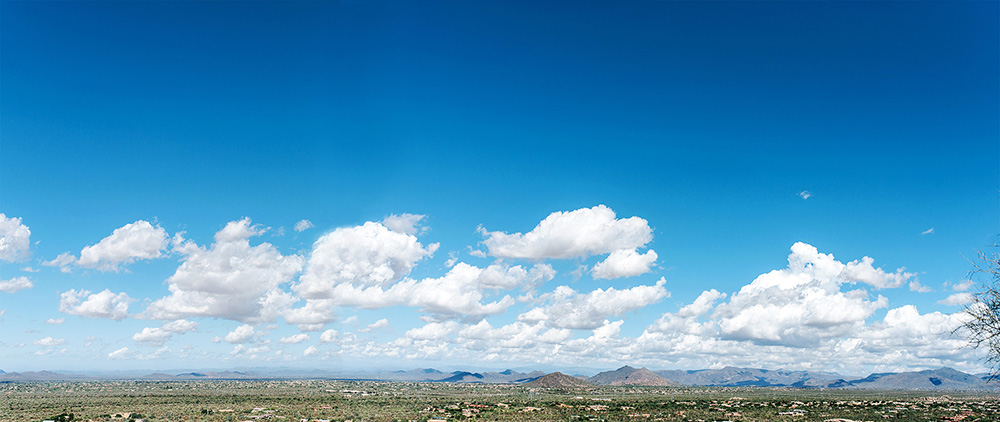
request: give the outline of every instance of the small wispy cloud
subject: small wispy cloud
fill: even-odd
[[[314,227],[314,224],[310,221],[306,219],[302,219],[304,220],[301,220],[295,224],[294,229],[297,232],[301,232]]]
[[[813,196],[812,192],[811,192],[807,190],[804,190],[800,192],[799,191],[798,196],[805,200]]]
[[[926,235],[933,234],[934,232],[934,228],[929,228],[921,233],[921,235]]]
[[[920,293],[924,293],[932,291],[931,288],[922,285],[919,281],[915,280],[914,280],[909,283],[909,289],[912,291]]]

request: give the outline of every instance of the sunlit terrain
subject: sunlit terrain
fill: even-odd
[[[958,420],[975,421],[998,420],[1000,397],[979,393],[935,392],[811,390],[780,388],[605,387],[578,389],[555,389],[533,388],[523,385],[501,385],[305,380],[287,381],[218,381],[182,382],[134,381],[10,383],[0,386],[0,419],[7,421],[40,421],[44,420],[145,421],[405,421],[637,421],[792,420],[798,421],[871,420],[913,421],[922,420]]]

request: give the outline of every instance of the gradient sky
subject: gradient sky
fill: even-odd
[[[997,2],[70,2],[26,2],[0,1],[0,370],[223,368],[258,366],[409,369],[416,366],[495,368],[547,365],[606,369],[628,364],[660,369],[736,366],[839,371],[852,374],[945,366],[981,372],[980,356],[951,334],[969,290],[970,257],[995,243],[1000,229],[1000,7]]]

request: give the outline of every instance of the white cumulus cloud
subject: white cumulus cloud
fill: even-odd
[[[388,327],[390,323],[387,318],[382,318],[370,324],[363,329],[358,331],[366,332],[383,328]]]
[[[604,325],[606,318],[613,315],[618,316],[630,311],[649,305],[669,296],[669,292],[664,287],[665,281],[661,278],[654,286],[643,285],[621,290],[612,288],[595,290],[585,294],[580,293],[567,286],[559,286],[552,292],[539,297],[548,302],[548,306],[536,307],[518,316],[518,321],[531,322],[544,322],[550,326],[558,328],[585,329],[595,329]]]
[[[65,322],[65,318],[51,318],[46,320],[46,323],[52,325],[59,325],[64,323]]]
[[[25,259],[30,255],[30,230],[26,225],[22,224],[21,218],[8,217],[4,214],[0,212],[0,261],[15,262]]]
[[[183,262],[176,271],[167,281],[171,295],[154,301],[146,308],[146,316],[155,319],[176,319],[194,316],[216,317],[245,322],[272,321],[279,312],[295,300],[280,287],[289,282],[302,270],[303,258],[297,255],[283,256],[275,247],[268,243],[251,246],[248,238],[259,235],[264,231],[253,226],[248,218],[229,223],[215,235],[215,242],[209,249],[189,241],[177,241],[173,251],[181,253]]]
[[[729,302],[718,306],[714,315],[718,320],[724,338],[751,341],[763,344],[781,344],[803,346],[813,345],[821,339],[842,336],[863,326],[865,320],[878,309],[888,306],[888,299],[882,296],[870,301],[868,292],[862,289],[841,291],[842,285],[860,282],[879,288],[898,287],[914,276],[901,270],[891,274],[873,266],[873,259],[867,257],[845,264],[838,261],[832,255],[819,253],[815,247],[799,242],[792,245],[788,268],[760,275],[734,295]]]
[[[420,327],[409,330],[406,332],[405,336],[412,339],[421,340],[440,340],[445,338],[450,334],[458,330],[460,327],[458,323],[453,321],[448,321],[442,323],[432,322]]]
[[[477,280],[479,286],[487,289],[510,290],[520,288],[533,288],[553,279],[557,273],[549,264],[535,264],[530,270],[526,269],[520,265],[512,266],[502,263],[496,263],[488,266],[479,273]],[[454,263],[451,267],[455,267]]]
[[[71,265],[77,261],[76,257],[72,254],[68,252],[65,252],[60,254],[55,258],[51,260],[42,262],[42,265],[49,266],[56,266],[60,267],[61,272],[67,273],[71,271]]]
[[[623,249],[630,250],[643,246],[652,240],[652,231],[646,220],[636,217],[617,219],[614,211],[604,205],[599,205],[592,208],[584,208],[573,211],[552,213],[527,234],[517,233],[510,234],[498,231],[490,232],[480,229],[485,238],[483,244],[488,248],[490,255],[505,258],[519,258],[536,259],[555,258],[559,259],[583,257],[608,253]]]
[[[10,280],[0,281],[0,292],[9,293],[14,293],[23,290],[29,289],[34,286],[33,282],[26,276],[18,276],[20,277],[15,277]]]
[[[144,259],[152,259],[160,257],[163,250],[168,246],[168,235],[164,229],[143,220],[139,220],[114,230],[112,234],[106,237],[96,244],[84,247],[81,251],[78,264],[83,267],[94,268],[104,271],[118,271],[121,265]]]
[[[382,224],[389,229],[396,232],[412,235],[415,235],[422,231],[419,225],[420,221],[427,217],[424,215],[404,213],[399,215],[393,214],[383,219]]]
[[[59,307],[59,311],[67,314],[93,318],[106,318],[114,320],[121,320],[127,317],[129,304],[135,300],[124,293],[113,293],[109,289],[93,294],[86,290],[77,291],[72,289],[61,294]]]
[[[970,289],[975,283],[975,281],[971,280],[967,280],[965,281],[960,283],[956,283],[952,285],[952,290],[957,291],[966,291]]]
[[[971,303],[975,300],[975,296],[970,293],[966,292],[961,292],[950,295],[946,298],[938,302],[940,304],[955,306],[958,305],[963,305]]]
[[[135,341],[149,344],[155,346],[161,346],[175,334],[182,334],[188,332],[193,331],[197,328],[198,323],[182,319],[170,322],[165,324],[161,327],[146,327],[140,332],[133,335],[132,339]]]
[[[328,299],[336,296],[336,286],[345,284],[362,287],[387,287],[396,282],[409,273],[418,261],[432,254],[439,247],[436,243],[424,247],[413,235],[392,231],[380,223],[368,222],[363,225],[338,229],[323,236],[315,242],[306,270],[295,289],[302,297],[309,299]]]
[[[245,343],[250,342],[253,337],[256,333],[253,327],[249,325],[241,325],[225,336],[224,340],[229,343]]]
[[[320,336],[320,341],[324,343],[335,342],[338,337],[340,333],[336,330],[332,329],[325,330]]]
[[[613,252],[603,261],[596,264],[592,271],[593,277],[599,279],[611,279],[635,276],[650,272],[650,268],[657,259],[657,255],[655,251],[649,250],[644,254],[640,254],[634,249],[621,249]]]

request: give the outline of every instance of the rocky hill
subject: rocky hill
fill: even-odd
[[[679,384],[658,375],[646,368],[637,369],[630,366],[624,366],[614,371],[608,371],[597,374],[589,379],[590,383],[601,385],[611,385],[615,386],[624,385],[653,386],[675,386]]]
[[[554,372],[546,375],[524,384],[527,387],[560,389],[574,389],[595,387],[594,385],[587,381],[558,372]]]

